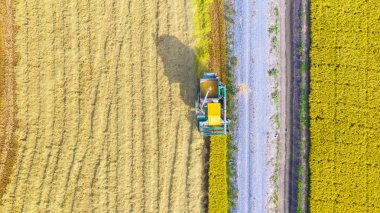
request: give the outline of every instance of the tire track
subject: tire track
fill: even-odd
[[[91,144],[92,144],[94,140],[93,135],[93,131],[92,131],[94,123],[94,116],[96,108],[98,96],[98,86],[100,85],[96,85],[94,89],[94,98],[91,105],[92,105],[92,107],[90,117],[91,129],[87,139],[88,143],[87,143],[85,151],[79,162],[78,161],[79,165],[78,174],[77,174],[75,179],[74,194],[73,193],[71,204],[72,202],[71,209],[71,213],[73,210],[77,200],[77,194],[79,185],[79,181],[82,174],[84,163],[85,160],[88,155],[88,153],[91,148]]]
[[[37,148],[39,144],[40,140],[40,126],[42,102],[41,99],[41,71],[38,67],[42,66],[41,65],[41,58],[38,49],[40,49],[41,37],[40,24],[41,22],[39,13],[37,12],[36,16],[37,30],[38,32],[33,33],[33,35],[32,39],[35,40],[37,52],[36,55],[38,55],[37,59],[38,58],[36,66],[37,66],[38,71],[36,71],[36,76],[31,79],[35,80],[36,78],[37,82],[31,84],[36,85],[36,94],[38,102],[36,124],[35,123],[36,128],[35,132],[35,136],[33,139],[34,143],[33,148],[32,155],[31,159],[27,168],[27,173],[25,181],[26,182],[26,186],[22,194],[23,196],[21,205],[20,212],[24,212],[25,201],[29,201],[31,193],[27,193],[27,191],[30,191],[32,187],[29,185],[33,184],[30,181],[30,176],[32,172],[34,166],[34,161],[36,156]],[[38,11],[40,11],[38,2],[32,3],[34,3],[33,8],[33,10]]]
[[[145,184],[146,186],[146,212],[152,212],[157,211],[159,199],[157,199],[159,186],[158,181],[159,177],[158,172],[158,162],[157,156],[159,151],[157,148],[157,143],[159,143],[158,134],[159,134],[158,130],[159,126],[158,124],[157,110],[152,110],[153,106],[158,107],[158,101],[156,97],[157,93],[157,79],[156,61],[158,60],[157,51],[155,48],[158,35],[158,29],[159,1],[155,1],[151,7],[145,6],[147,13],[147,29],[149,29],[144,38],[144,43],[148,46],[143,49],[150,49],[147,47],[153,47],[152,51],[146,51],[145,55],[146,55],[148,61],[143,75],[144,82],[147,82],[144,92],[146,94],[146,103],[144,111],[147,112],[146,118],[150,122],[146,122],[144,129],[146,129],[145,142],[144,146],[146,159],[145,160],[144,171],[146,178]]]
[[[181,117],[182,111],[178,105],[173,105],[176,106],[174,110],[178,110],[178,113],[174,120],[173,117],[173,112],[171,117],[171,121],[176,124],[172,132],[175,132],[174,139],[171,143],[171,148],[170,152],[173,153],[172,158],[169,162],[169,169],[170,169],[168,185],[169,189],[168,190],[168,204],[167,204],[169,212],[176,212],[175,208],[176,206],[176,196],[173,196],[173,188],[176,188],[175,194],[177,192],[178,188],[175,180],[177,180],[176,171],[177,171],[176,164],[179,158],[178,154],[178,150],[180,137],[180,125],[181,127],[180,120],[177,118]],[[169,3],[169,11],[168,16],[171,15],[171,19],[168,19],[170,26],[174,26],[169,34],[173,35],[177,34],[177,30],[181,30],[178,23],[180,18],[177,13],[178,9],[177,5],[178,1]],[[179,96],[180,92],[178,92],[175,86],[171,82],[170,86],[171,94],[174,94],[171,97],[171,103],[174,104],[179,102],[180,100],[175,97]],[[175,71],[176,71],[175,75],[179,75],[181,67],[177,67],[178,62],[174,62],[173,65]],[[175,51],[180,58],[180,51],[177,46]],[[177,11],[172,11],[174,7]],[[171,80],[169,78],[169,83]],[[168,47],[171,48],[173,47]]]
[[[173,182],[173,178],[175,171],[175,164],[177,159],[177,155],[178,141],[179,140],[178,135],[179,135],[178,133],[180,128],[179,127],[179,122],[177,122],[176,127],[175,143],[173,151],[173,158],[172,160],[170,170],[171,168],[169,182],[168,197],[168,199],[169,197],[167,206],[168,212],[172,212],[171,207],[172,207],[171,205],[172,201],[173,203],[172,198],[173,200],[172,196]]]
[[[49,210],[51,206],[50,205],[52,196],[51,195],[56,185],[54,182],[56,182],[57,172],[59,165],[63,148],[65,141],[65,137],[67,133],[66,127],[67,125],[67,82],[68,78],[66,74],[67,72],[66,54],[66,50],[65,31],[65,12],[67,9],[65,2],[60,5],[62,9],[61,14],[61,30],[62,40],[60,46],[62,49],[62,60],[60,65],[62,65],[62,75],[60,81],[62,84],[63,91],[62,92],[62,113],[62,124],[60,124],[60,135],[58,148],[57,153],[53,156],[56,156],[54,163],[53,170],[51,175],[52,177],[50,181],[47,196],[47,200],[45,208]]]
[[[136,169],[135,160],[136,160],[135,153],[135,141],[134,139],[136,130],[138,127],[135,128],[135,116],[136,118],[134,95],[135,91],[130,97],[130,104],[128,104],[131,110],[130,129],[131,127],[130,136],[131,140],[130,141],[130,151],[127,156],[131,156],[130,162],[130,166],[131,170],[129,172],[130,176],[129,183],[130,192],[128,196],[130,201],[129,212],[134,212],[135,206],[136,205],[135,201],[135,197],[136,191],[134,185],[134,179],[135,175],[134,173]],[[130,75],[130,80],[129,82],[131,86],[128,91],[134,91],[135,86],[134,83],[134,79],[135,77],[133,72],[135,69],[135,65],[133,61],[134,54],[133,37],[131,32],[128,41],[129,39],[129,49],[126,51],[130,53],[129,56],[130,62],[129,60],[130,73],[126,73]],[[134,5],[130,1],[129,7],[130,17],[129,21],[129,25],[132,33],[132,24],[135,20],[132,11],[134,11]]]
[[[93,9],[92,9],[90,0],[88,0],[86,7],[88,11],[88,16],[86,22],[88,25],[87,31],[88,35],[88,51],[89,69],[90,73],[89,77],[90,83],[89,87],[86,89],[90,90],[90,95],[87,101],[90,107],[89,114],[87,114],[88,123],[85,124],[89,126],[89,129],[84,129],[85,132],[87,132],[84,137],[87,142],[85,150],[83,155],[78,162],[79,166],[78,172],[75,179],[73,195],[71,201],[71,211],[75,209],[79,209],[82,207],[79,205],[89,206],[93,207],[90,202],[92,194],[83,190],[85,184],[90,185],[91,182],[87,181],[88,178],[84,179],[84,178],[81,179],[82,174],[86,174],[91,173],[90,169],[92,165],[85,164],[86,158],[90,156],[97,155],[93,151],[96,141],[96,137],[94,133],[95,120],[97,119],[96,114],[99,109],[97,108],[100,103],[99,90],[102,72],[98,71],[94,73],[97,70],[93,69],[97,66],[98,55],[93,56],[94,51],[92,41],[94,39],[95,33],[91,32],[95,29],[90,28],[95,25],[95,24],[92,18],[94,13]],[[81,203],[78,204],[77,194],[79,190],[86,195],[86,200],[80,199]],[[96,8],[97,4],[94,4],[94,8]],[[85,81],[83,85],[86,85]],[[92,172],[94,172],[93,168]]]
[[[169,115],[166,109],[171,110],[171,106],[168,101],[168,99],[164,94],[168,94],[164,90],[167,83],[164,75],[162,70],[162,66],[157,56],[157,71],[156,75],[157,81],[157,92],[156,96],[157,98],[158,120],[157,118],[158,132],[159,132],[158,137],[159,140],[157,145],[158,151],[158,184],[159,184],[157,197],[158,201],[158,207],[159,211],[166,212],[163,208],[163,203],[165,199],[163,196],[163,190],[165,170],[166,166],[164,161],[165,153],[164,147],[166,146],[165,142],[168,141],[168,130],[165,128],[161,128],[167,123],[165,118]],[[168,6],[168,0],[159,0],[159,9],[157,14],[158,16],[156,24],[157,35],[156,44],[158,51],[163,48],[160,44],[161,41],[159,36],[163,34],[168,34],[168,23],[167,16],[164,15],[169,13]]]
[[[96,204],[94,210],[104,211],[104,200],[106,200],[106,206],[107,204],[107,192],[103,190],[103,185],[105,185],[106,188],[108,184],[107,161],[102,160],[107,158],[107,153],[108,147],[106,147],[108,143],[110,133],[108,129],[109,119],[111,119],[107,115],[110,109],[110,90],[105,95],[104,93],[109,87],[108,83],[109,81],[109,77],[108,72],[101,75],[104,77],[101,80],[100,99],[99,110],[101,125],[102,134],[98,136],[101,141],[102,149],[98,156],[98,163],[96,168],[99,170],[99,177],[93,176],[92,180],[96,180],[96,188],[91,186],[92,205]],[[107,23],[103,23],[101,19],[99,21],[103,26],[104,31],[102,31],[103,35],[102,39],[99,41],[102,45],[101,50],[102,60],[99,60],[99,65],[106,70],[109,70],[108,60],[107,58],[109,54],[109,48],[107,47],[112,47],[111,39],[109,34],[112,30],[112,21],[109,16],[112,15],[112,11],[109,10],[109,6],[104,0],[99,8],[102,8],[102,15],[104,20],[108,20]],[[105,184],[99,184],[99,182]]]
[[[105,199],[105,209],[101,210],[104,211],[109,210],[111,201],[110,194],[108,189],[110,188],[111,158],[110,149],[111,140],[114,141],[113,136],[113,119],[114,109],[113,111],[115,91],[113,85],[115,85],[115,81],[116,75],[112,76],[108,74],[106,88],[108,88],[107,97],[106,96],[107,103],[106,122],[104,132],[104,142],[102,142],[106,144],[106,152],[102,159],[106,159],[104,163],[105,177],[105,184],[103,190],[100,194],[98,203]],[[119,60],[117,52],[117,44],[115,43],[116,25],[116,19],[115,14],[116,10],[115,5],[115,1],[112,1],[108,6],[106,3],[106,11],[110,9],[110,13],[107,14],[110,18],[106,20],[110,20],[110,29],[108,35],[110,42],[108,50],[109,53],[106,54],[106,64],[107,68],[111,71],[115,69],[109,62],[115,59],[115,65],[116,67]]]
[[[146,205],[148,194],[147,196],[147,191],[146,187],[148,184],[146,178],[147,173],[146,164],[146,160],[147,162],[146,155],[146,139],[147,141],[146,133],[147,132],[143,130],[150,129],[145,127],[146,125],[146,117],[144,112],[147,112],[146,107],[147,103],[146,102],[145,96],[147,96],[147,92],[145,90],[146,86],[144,84],[146,81],[145,70],[146,72],[146,58],[144,57],[146,54],[145,39],[146,35],[145,32],[141,31],[140,51],[138,52],[142,53],[140,57],[140,64],[139,71],[140,69],[139,79],[139,83],[140,81],[142,86],[141,93],[142,98],[141,105],[141,142],[141,146],[139,155],[143,159],[139,160],[142,162],[141,168],[143,188],[142,189],[143,203],[143,207],[142,212],[146,212]],[[147,14],[148,10],[144,10],[142,20],[141,26],[144,26],[139,30],[143,29],[147,29]],[[143,8],[147,8],[144,0],[142,2]]]
[[[185,164],[181,164],[186,160],[182,158],[184,154],[182,151],[183,143],[187,141],[183,139],[183,133],[186,131],[182,128],[187,123],[186,119],[181,120],[177,118],[185,117],[182,112],[186,112],[185,106],[179,106],[177,103],[182,101],[186,103],[186,98],[185,94],[186,87],[179,88],[173,83],[170,85],[173,96],[172,97],[172,102],[175,106],[173,115],[177,115],[174,120],[172,116],[172,121],[176,123],[174,130],[176,134],[170,150],[173,154],[169,165],[170,171],[168,195],[169,201],[168,206],[168,210],[172,212],[182,211],[185,206],[185,193],[183,190],[184,186],[183,175],[183,171]],[[170,2],[171,7],[169,8],[169,12],[172,16],[169,23],[173,30],[170,34],[174,36],[183,37],[183,16],[184,12],[180,10],[181,6],[179,1]],[[174,43],[173,45],[175,49],[172,53],[178,56],[178,59],[172,64],[174,75],[173,79],[178,80],[179,85],[185,85],[184,81],[190,81],[193,79],[182,76],[186,65],[181,57],[186,57],[183,52],[185,50],[182,45]],[[169,48],[173,48],[170,44]],[[168,80],[172,81],[174,80],[170,79]]]
[[[190,146],[191,140],[189,140],[191,132],[193,122],[194,122],[193,112],[191,112],[191,108],[195,95],[189,95],[189,91],[197,91],[196,87],[191,85],[196,84],[197,80],[195,76],[195,72],[189,72],[188,70],[194,69],[192,61],[195,61],[194,56],[194,52],[191,48],[187,46],[189,42],[187,30],[188,30],[188,13],[185,7],[184,8],[186,2],[176,1],[173,8],[174,20],[174,25],[177,26],[174,34],[179,38],[184,41],[176,51],[179,58],[177,61],[177,73],[182,77],[178,80],[181,87],[177,92],[175,103],[182,102],[186,103],[179,108],[181,112],[179,117],[187,118],[179,121],[180,122],[177,141],[179,139],[176,149],[176,159],[173,165],[175,169],[174,169],[172,185],[176,190],[171,192],[172,194],[173,212],[183,211],[183,209],[189,208],[188,192],[187,181],[188,181],[187,176],[190,165],[188,155],[190,152]]]
[[[112,102],[112,92],[110,82],[110,75],[106,72],[104,75],[104,82],[101,78],[102,84],[101,82],[100,97],[101,97],[99,107],[99,111],[101,123],[100,129],[101,127],[102,134],[98,136],[102,147],[101,151],[98,155],[90,186],[91,189],[90,194],[92,199],[90,201],[91,205],[96,204],[96,206],[92,209],[96,210],[100,206],[100,211],[104,211],[103,207],[107,206],[106,209],[108,209],[109,201],[108,186],[109,174],[108,170],[109,164],[109,139],[111,132],[109,128]],[[99,60],[100,66],[107,70],[110,70],[110,66],[108,62],[113,60],[109,59],[110,52],[112,52],[114,45],[111,41],[113,40],[111,33],[116,31],[114,29],[114,18],[112,18],[114,11],[112,5],[102,4],[102,10],[103,20],[109,20],[104,27],[103,36],[100,43],[103,44],[101,53],[103,60]],[[97,182],[105,183],[101,185]],[[96,176],[99,172],[99,177]]]
[[[186,163],[185,178],[185,182],[186,202],[186,211],[189,212],[190,212],[190,200],[189,173],[190,164],[191,158],[190,160],[191,154],[191,148],[190,144],[192,143],[193,139],[193,135],[191,131],[190,132],[188,138],[188,142],[186,152]],[[189,28],[189,21],[187,7],[187,0],[183,0],[183,5],[182,9],[185,15],[185,22],[184,27],[185,27],[183,32],[188,32]],[[188,129],[192,130],[194,127],[194,121],[193,123],[191,119],[190,121],[190,128]],[[185,40],[188,44],[189,42],[189,38],[188,34],[185,33]]]
[[[125,116],[126,121],[124,126],[124,118],[122,119],[119,117],[118,123],[120,123],[121,129],[121,133],[124,133],[124,137],[126,141],[125,146],[125,163],[124,168],[126,175],[127,173],[125,180],[123,180],[125,183],[125,193],[121,192],[122,196],[123,195],[121,199],[126,201],[124,206],[121,207],[126,210],[124,212],[132,212],[133,208],[133,186],[134,156],[133,147],[134,149],[133,133],[135,130],[133,123],[134,108],[133,107],[133,96],[129,94],[133,87],[133,78],[132,74],[126,71],[127,72],[123,72],[126,83],[125,87],[123,87],[120,93],[122,97],[127,97],[123,103],[127,108],[119,108]],[[123,64],[126,64],[126,70],[133,70],[133,64],[131,59],[133,55],[132,46],[132,13],[132,1],[130,0],[127,4],[126,27],[127,30],[126,35],[126,39],[127,43],[124,51],[127,56],[126,59],[123,59]]]
[[[48,207],[52,209],[56,209],[57,201],[61,194],[61,188],[55,185],[61,183],[60,179],[63,177],[61,167],[69,164],[62,164],[62,160],[65,162],[67,150],[71,143],[71,133],[74,133],[71,128],[73,119],[71,115],[75,115],[75,111],[71,106],[72,101],[71,90],[75,85],[72,85],[72,79],[71,75],[72,67],[69,61],[63,58],[70,52],[70,42],[64,41],[65,35],[69,35],[70,29],[64,29],[63,17],[60,21],[56,15],[57,10],[57,6],[63,7],[64,3],[60,5],[52,3],[43,3],[40,15],[44,21],[37,29],[41,29],[42,37],[43,41],[39,41],[41,48],[47,48],[47,50],[39,49],[39,54],[45,54],[49,48],[53,43],[54,52],[58,52],[58,58],[54,55],[53,61],[54,65],[53,72],[57,74],[50,79],[44,77],[39,81],[45,91],[49,87],[53,89],[52,93],[53,97],[46,99],[49,95],[44,94],[41,98],[45,105],[49,105],[49,108],[54,108],[53,111],[43,111],[43,116],[48,122],[52,122],[53,134],[42,135],[41,140],[47,142],[41,148],[38,155],[41,163],[46,159],[44,171],[38,178],[35,178],[34,182],[40,183],[40,187],[36,186],[39,190],[38,194],[33,195],[31,199],[35,202],[40,210]],[[53,36],[53,41],[47,41],[51,36],[47,28],[58,31],[60,36]],[[43,64],[48,65],[50,60],[45,55]],[[44,195],[54,194],[53,199]],[[51,21],[53,27],[45,27]],[[50,18],[47,13],[53,15],[55,18]],[[60,106],[60,104],[68,105],[66,108]],[[46,128],[47,133],[52,131],[48,128]],[[49,17],[49,21],[44,18]],[[56,94],[58,94],[65,94],[62,96]],[[55,82],[52,84],[48,81]]]
[[[79,92],[77,99],[77,115],[78,117],[76,129],[75,143],[74,147],[72,151],[72,156],[67,174],[66,176],[63,193],[63,198],[60,204],[60,208],[63,209],[66,201],[67,199],[67,194],[69,190],[69,185],[73,169],[74,163],[76,156],[81,135],[81,131],[80,131],[82,123],[81,120],[81,97]],[[75,14],[76,21],[75,24],[76,28],[75,32],[77,33],[77,39],[73,39],[72,44],[75,49],[75,56],[78,57],[81,53],[81,39],[79,34],[81,27],[80,16],[79,5],[79,1],[77,0],[73,11],[71,12]],[[80,91],[82,90],[81,83],[81,74],[83,67],[81,62],[78,63],[77,78],[77,82],[76,82],[78,87],[77,90]]]
[[[122,8],[119,10],[115,9],[118,19],[116,22],[119,25],[116,25],[116,35],[115,33],[116,41],[116,46],[115,53],[117,60],[114,69],[114,84],[113,82],[114,87],[113,89],[115,93],[113,97],[114,106],[115,114],[114,120],[115,120],[114,124],[115,132],[115,151],[116,155],[113,160],[115,163],[115,182],[113,188],[115,193],[114,197],[115,205],[115,212],[119,212],[122,208],[121,205],[121,201],[120,197],[122,197],[119,192],[123,187],[119,187],[121,183],[119,176],[120,173],[119,170],[121,163],[120,139],[120,129],[119,121],[120,109],[119,105],[121,104],[121,94],[120,90],[121,90],[119,83],[119,78],[123,79],[120,75],[121,72],[118,69],[123,70],[123,68],[121,56],[123,52],[123,48],[125,47],[124,43],[125,43],[124,39],[127,33],[127,28],[122,25],[126,23],[126,16],[122,15],[123,11],[125,11],[129,9],[126,1],[122,1],[124,2],[120,2],[116,8]],[[129,10],[127,14],[128,16],[130,11]]]
[[[48,144],[47,146],[48,150],[48,153],[46,157],[46,161],[44,165],[43,176],[39,187],[40,191],[38,197],[37,204],[39,209],[41,208],[42,196],[43,191],[45,187],[45,184],[46,178],[48,174],[48,168],[50,164],[50,160],[52,153],[52,148],[53,150],[52,144]],[[53,54],[51,63],[52,65],[51,69],[52,71],[52,76],[51,74],[52,81],[55,81],[56,67],[56,51],[57,53],[56,44],[56,39],[54,35],[51,42],[51,47]],[[49,135],[48,139],[53,140],[54,136],[54,131],[56,128],[55,122],[56,118],[55,119],[56,111],[56,97],[54,94],[52,100],[53,104],[52,109],[51,115],[52,114],[51,124],[51,129],[53,130]],[[52,31],[56,31],[56,24],[55,22],[56,18],[56,14],[55,10],[51,13],[52,17],[51,18],[47,20],[52,20]],[[55,82],[52,87],[53,92],[53,94],[56,90]]]
[[[119,212],[119,203],[121,202],[120,200],[119,189],[120,191],[119,183],[120,185],[119,176],[119,168],[120,156],[120,152],[119,129],[120,131],[118,119],[120,114],[119,111],[119,98],[116,98],[116,116],[115,120],[116,132],[116,157],[115,180],[115,185],[114,190],[116,194],[115,197],[115,212]],[[116,97],[119,97],[119,89],[117,86],[116,91]],[[116,85],[120,84],[119,83],[118,79],[116,79]],[[118,74],[117,68],[116,70],[116,74]]]
[[[146,184],[145,171],[145,158],[144,154],[145,150],[144,143],[146,138],[144,133],[145,117],[144,113],[145,104],[144,81],[144,66],[146,63],[144,55],[144,42],[145,32],[141,26],[146,26],[146,18],[145,1],[139,1],[139,4],[136,4],[134,8],[132,3],[133,16],[138,16],[133,19],[137,24],[131,29],[140,37],[132,37],[132,41],[135,45],[132,46],[132,51],[136,50],[139,52],[132,56],[133,88],[133,104],[134,113],[133,126],[137,128],[133,132],[133,144],[134,159],[133,163],[135,167],[133,174],[133,190],[134,194],[132,194],[136,202],[133,204],[133,212],[145,212],[146,200],[145,198],[146,194],[145,182]]]
[[[61,204],[62,208],[69,205],[73,209],[78,187],[79,180],[82,173],[83,163],[84,159],[87,154],[90,145],[92,141],[89,137],[89,122],[91,119],[89,115],[92,112],[93,108],[91,96],[82,96],[79,94],[78,102],[80,111],[79,112],[80,123],[78,123],[79,130],[78,139],[80,141],[88,141],[83,145],[75,146],[72,161],[75,164],[74,171],[69,170],[72,178],[68,177],[68,189],[64,192],[72,195],[71,200],[66,193],[63,197],[63,205]],[[89,1],[77,1],[81,8],[87,8],[76,12],[78,16],[78,29],[82,29],[79,33],[79,38],[78,49],[83,56],[80,63],[79,76],[80,74],[79,83],[79,88],[83,91],[91,91],[95,84],[93,80],[93,63],[91,43],[92,36],[90,27],[91,23],[90,14],[91,9]],[[85,153],[81,156],[76,154]],[[84,99],[83,102],[79,100]]]
[[[12,195],[11,196],[15,199],[12,199],[11,209],[8,211],[15,211],[15,204],[19,197],[16,194],[19,188],[20,180],[20,176],[22,169],[22,167],[26,153],[27,145],[26,141],[28,140],[29,136],[29,120],[26,120],[24,125],[24,122],[20,123],[21,128],[25,129],[25,131],[19,133],[22,135],[21,140],[24,144],[21,153],[21,157],[18,163],[17,171],[16,171],[14,187],[12,191]],[[25,60],[20,59],[20,64],[25,67],[26,70],[24,79],[16,70],[16,82],[18,77],[24,81],[24,82],[28,82],[29,76],[29,65],[28,67],[29,61],[29,26],[28,5],[25,1],[24,8],[25,14],[20,15],[20,19],[24,18],[26,19],[22,21],[26,24],[24,42],[25,40],[25,45],[20,47],[25,47],[25,49],[21,50],[25,55]],[[30,84],[26,83],[25,91],[23,91],[22,95],[19,100],[17,100],[18,104],[16,105],[25,105],[20,99],[26,100],[25,107],[25,113],[23,108],[21,108],[18,113],[27,117],[29,117],[29,109],[30,103],[29,96]],[[17,16],[17,12],[16,14],[15,16]]]
[[[160,101],[159,96],[159,90],[160,86],[159,81],[159,73],[158,62],[159,58],[156,54],[155,59],[155,74],[154,85],[156,85],[155,90],[155,97],[157,101],[156,104],[155,110],[157,114],[156,115],[156,133],[155,133],[157,137],[156,145],[154,149],[154,153],[156,153],[156,162],[157,160],[156,169],[156,184],[155,188],[157,189],[155,197],[156,197],[157,207],[156,209],[159,210],[160,208],[160,154],[160,109],[159,105]],[[158,40],[159,36],[160,22],[160,1],[162,0],[157,0],[156,3],[156,11],[155,18],[156,22],[155,25],[155,30],[154,41],[156,44],[156,48],[158,48],[157,45]]]
[[[175,129],[178,122],[177,119],[173,118],[173,110],[174,110],[172,97],[173,93],[172,86],[169,78],[166,84],[165,79],[163,85],[169,85],[166,92],[161,90],[161,94],[164,94],[164,97],[162,97],[162,103],[167,103],[168,105],[163,107],[163,110],[167,109],[167,111],[163,113],[164,120],[162,122],[165,126],[169,126],[169,128],[165,128],[164,131],[163,144],[161,153],[172,153],[172,147],[173,142],[176,143],[175,139],[177,133]],[[170,212],[170,207],[168,202],[170,202],[170,188],[171,182],[170,178],[171,174],[171,169],[170,165],[172,156],[168,156],[167,154],[162,157],[163,162],[162,165],[165,165],[163,170],[162,185],[160,199],[161,197],[160,206],[161,207],[160,211],[166,212]],[[171,17],[172,13],[171,8],[172,3],[167,0],[165,5],[166,11],[162,13],[167,15],[163,25],[164,29],[162,34],[169,35],[171,34]],[[173,64],[164,65],[164,69],[171,70],[173,65]],[[161,50],[164,52],[169,51],[167,46],[164,46],[165,50]],[[171,94],[171,95],[166,97],[165,94]]]
[[[109,114],[111,109],[111,103],[105,104],[100,100],[99,108],[100,114],[106,114],[106,116],[101,116],[107,121],[102,121],[101,127],[103,136],[101,140],[101,144],[100,144],[102,148],[100,152],[97,157],[95,166],[93,170],[93,175],[91,179],[90,190],[91,188],[90,195],[90,202],[91,206],[93,206],[92,210],[96,210],[100,207],[102,207],[102,195],[107,194],[107,192],[103,192],[101,187],[98,188],[98,182],[104,182],[107,188],[107,175],[108,177],[107,170],[105,176],[101,173],[107,166],[107,161],[108,163],[107,156],[108,145],[109,135],[109,131],[108,127],[110,122],[110,118]],[[100,91],[100,96],[102,97],[105,95],[101,93],[106,89],[110,87],[103,85]],[[104,60],[106,60],[107,51],[104,49]],[[107,94],[111,93],[109,90]],[[106,97],[105,100],[110,99]],[[105,210],[100,209],[101,212]],[[106,158],[106,161],[102,160]],[[99,178],[97,176],[99,172]],[[106,200],[106,205],[108,202]],[[104,40],[107,42],[107,39]],[[107,200],[107,195],[106,198]]]
[[[207,191],[204,191],[204,187],[206,178],[204,172],[202,175],[196,176],[192,175],[195,173],[201,173],[204,171],[204,167],[209,163],[204,161],[207,154],[205,151],[205,145],[204,147],[205,140],[198,135],[197,127],[194,122],[195,119],[194,116],[189,116],[190,128],[192,131],[189,132],[189,142],[187,150],[188,157],[186,159],[186,177],[185,184],[186,182],[187,202],[188,212],[192,212],[195,208],[199,211],[207,211],[203,203],[207,195]],[[194,11],[188,9],[193,7],[193,1],[183,0],[184,8],[186,16],[185,21],[186,26],[184,32],[192,32],[193,26],[192,20],[194,16]],[[190,44],[191,50],[193,49],[193,41],[190,33],[185,33],[185,38],[186,44]],[[197,85],[188,81],[187,82],[187,87],[192,89],[192,91],[197,91]],[[189,95],[191,100],[192,100],[196,97],[196,93],[192,94],[190,91]],[[196,189],[200,192],[198,195],[194,195],[191,191]],[[201,171],[197,170],[201,167]],[[194,52],[192,56],[195,57]],[[202,160],[198,161],[200,157]]]
[[[120,97],[119,93],[120,88],[119,83],[119,71],[121,64],[121,58],[122,50],[124,46],[124,37],[126,33],[126,29],[122,25],[121,23],[125,23],[125,20],[123,19],[120,11],[126,11],[124,0],[123,2],[118,2],[116,7],[116,1],[113,2],[113,7],[116,15],[115,16],[115,52],[114,50],[116,61],[115,65],[113,68],[114,73],[113,84],[112,82],[114,94],[112,98],[114,114],[112,123],[114,130],[114,136],[113,140],[114,146],[114,151],[115,155],[111,156],[114,166],[114,170],[115,174],[114,179],[113,186],[110,187],[115,193],[111,195],[114,201],[114,211],[119,213],[120,197],[119,189],[120,191],[119,183],[120,185],[119,176],[120,148],[119,133],[119,123],[118,119],[120,114],[119,103],[120,105]],[[116,9],[120,7],[122,9]]]
[[[116,162],[114,163],[115,177],[114,186],[109,186],[109,188],[113,188],[115,193],[114,198],[115,213],[116,212],[118,212],[119,199],[118,185],[119,187],[119,180],[118,176],[119,176],[118,170],[119,148],[119,140],[118,131],[119,131],[117,119],[119,114],[118,109],[118,97],[119,90],[118,92],[119,76],[119,67],[118,65],[120,61],[121,53],[121,49],[123,45],[123,41],[121,41],[118,45],[118,46],[115,52],[116,52],[117,62],[114,69],[114,80],[112,84],[110,85],[114,85],[113,92],[114,90],[114,94],[112,98],[114,108],[113,109],[115,113],[114,114],[113,121],[114,119],[113,126],[115,132],[114,133],[114,140],[113,140],[115,144],[116,145],[111,147],[115,147],[114,153],[116,154],[114,158],[113,157],[112,162]],[[109,156],[107,162],[110,162],[110,158],[113,156]],[[109,173],[110,171],[110,167],[108,171]]]
[[[185,183],[186,201],[186,211],[189,212],[190,212],[190,189],[189,184],[190,186],[189,179],[189,171],[191,159],[191,148],[190,144],[191,144],[193,140],[193,136],[192,132],[190,132],[188,142],[189,143],[187,149],[186,166],[185,179]],[[193,129],[194,127],[193,123],[190,124],[190,129]]]
[[[117,79],[117,67],[120,60],[120,47],[117,42],[115,42],[116,38],[117,26],[115,0],[113,0],[111,4],[111,12],[110,16],[112,16],[112,20],[111,31],[112,32],[110,36],[111,37],[112,45],[110,51],[114,54],[108,54],[112,57],[107,60],[114,60],[115,67],[108,63],[108,68],[110,71],[115,70],[113,74],[115,76],[109,76],[109,82],[107,87],[113,89],[109,89],[113,92],[107,92],[112,94],[109,99],[110,105],[109,103],[107,114],[108,121],[106,127],[107,133],[110,128],[110,135],[107,141],[107,151],[106,164],[107,162],[106,171],[106,184],[105,188],[106,196],[106,210],[110,210],[110,203],[112,208],[113,199],[111,202],[111,197],[109,189],[111,188],[110,180],[110,176],[115,174],[111,173],[111,166],[118,166],[113,164],[111,164],[111,149],[110,149],[112,141],[115,141],[114,134],[114,129],[113,122],[117,120],[111,116],[115,114],[115,110],[114,107],[116,103],[115,102],[116,89],[114,85],[116,85]],[[112,152],[112,156],[116,155]],[[114,159],[112,159],[112,162],[114,162]],[[115,147],[114,145],[111,147]],[[112,110],[112,114],[111,113]]]
[[[99,169],[101,162],[101,156],[103,155],[105,147],[105,145],[103,142],[102,146],[101,151],[98,155],[97,160],[96,158],[95,168],[93,169],[93,173],[90,184],[90,191],[91,189],[90,196],[90,203],[91,209],[96,210],[97,210],[97,206],[94,206],[95,202],[98,206],[99,204],[99,203],[94,201],[95,197],[94,199],[95,192],[94,191],[94,186],[97,181],[96,178],[98,174]]]

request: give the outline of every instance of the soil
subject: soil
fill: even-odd
[[[12,174],[2,199],[1,212],[44,211],[58,212],[62,211],[137,212],[205,212],[205,182],[206,176],[203,172],[207,153],[203,139],[197,131],[192,110],[197,88],[195,72],[192,33],[193,1],[168,0],[140,1],[46,1],[42,4],[37,0],[20,0],[15,3],[15,23],[19,28],[15,41],[15,48],[21,57],[14,69],[15,77],[18,128],[15,133],[15,141],[21,146],[16,151],[16,162],[14,168],[0,171],[1,177]],[[13,124],[6,124],[11,133]]]
[[[292,127],[292,109],[291,105],[292,95],[292,89],[293,75],[292,68],[293,64],[292,49],[292,27],[291,29],[292,22],[291,17],[293,5],[291,0],[281,1],[280,8],[281,19],[280,32],[281,35],[280,40],[281,63],[280,70],[282,70],[280,78],[281,91],[280,116],[281,131],[280,138],[281,138],[280,153],[279,180],[279,212],[283,212],[285,213],[289,212],[290,195],[289,188],[289,177],[292,166],[291,164],[291,145],[292,131],[290,127]]]

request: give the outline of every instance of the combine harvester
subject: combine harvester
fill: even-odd
[[[226,87],[220,80],[216,73],[204,73],[202,78],[200,80],[200,85],[198,93],[198,98],[195,103],[196,112],[198,128],[202,136],[227,135],[227,126],[231,123],[226,117]]]

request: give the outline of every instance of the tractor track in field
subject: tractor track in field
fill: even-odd
[[[15,5],[15,24],[20,28],[16,37],[16,49],[21,58],[15,69],[15,81],[19,86],[16,91],[19,126],[15,131],[21,148],[17,150],[14,170],[9,171],[12,175],[9,183],[4,190],[0,211],[78,211],[91,210],[95,211],[172,212],[184,211],[191,212],[201,212],[205,210],[204,201],[206,194],[203,185],[206,177],[202,174],[206,153],[203,141],[196,129],[192,108],[196,93],[196,81],[192,43],[192,12],[193,5],[191,1],[159,0],[153,1],[108,1],[101,0],[46,2],[20,0]]]

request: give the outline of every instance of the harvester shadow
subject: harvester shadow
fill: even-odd
[[[195,66],[195,53],[193,49],[186,45],[174,36],[168,35],[162,35],[157,37],[153,35],[157,48],[157,52],[163,63],[164,67],[164,72],[168,79],[170,84],[174,84],[179,83],[180,87],[180,95],[185,104],[194,109],[194,105],[197,95],[197,91],[199,84],[196,73]],[[208,175],[210,146],[209,137],[204,137],[203,160],[203,183],[202,187],[206,195],[203,200],[204,207],[207,211],[208,189]],[[196,126],[196,117],[194,111],[188,111],[186,116],[191,125],[191,130]],[[191,145],[193,138],[190,133],[188,153],[188,158],[186,164],[188,170],[190,165],[190,159]],[[188,180],[188,171],[186,175]]]
[[[163,63],[164,67],[165,74],[168,78],[170,84],[176,83],[180,83],[180,93],[181,97],[185,103],[191,107],[193,107],[197,92],[197,78],[195,72],[195,53],[193,49],[182,43],[179,39],[174,36],[166,35],[160,35],[156,40],[157,51]]]

